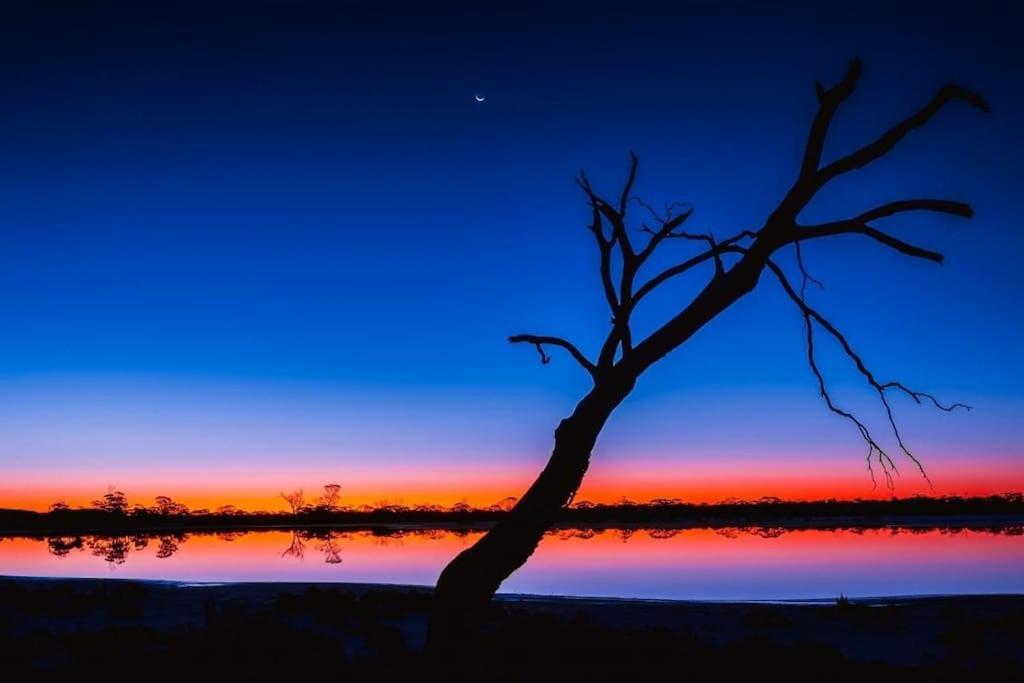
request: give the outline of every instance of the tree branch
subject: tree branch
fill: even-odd
[[[837,176],[862,167],[891,151],[908,133],[927,124],[946,104],[954,100],[960,100],[988,114],[992,110],[986,100],[979,94],[961,87],[952,82],[941,88],[924,107],[886,131],[874,141],[822,168],[818,175],[819,187]]]
[[[844,234],[860,234],[871,238],[906,255],[941,263],[944,257],[940,253],[910,244],[870,226],[869,221],[892,216],[896,214],[914,211],[929,211],[970,218],[975,214],[967,203],[938,199],[909,199],[891,202],[864,212],[853,218],[805,227],[799,226],[791,232],[789,238],[784,242],[799,242],[804,240]]]
[[[736,243],[744,239],[757,239],[761,231],[749,231],[745,230],[719,243],[715,246],[679,264],[668,268],[652,278],[636,290],[632,300],[634,306],[645,296],[669,279],[686,272],[710,259],[718,259],[723,253],[734,253],[738,251]]]
[[[930,260],[941,264],[945,257],[940,253],[910,244],[861,222],[850,220],[823,224],[794,230],[784,243],[803,241],[836,235],[857,234],[869,237],[908,256]]]
[[[647,210],[659,225],[657,231],[643,224],[642,231],[652,235],[647,245],[638,253],[637,258],[639,263],[645,262],[665,238],[678,238],[708,241],[708,235],[700,235],[675,230],[694,214],[693,208],[688,208],[680,214],[673,216],[672,213],[676,206],[684,205],[679,202],[675,202],[667,207],[664,216],[660,215],[648,204],[638,197],[634,197],[631,199]],[[711,248],[715,246],[712,239]]]
[[[619,300],[612,276],[611,267],[611,259],[614,242],[614,236],[610,239],[604,236],[602,220],[601,215],[596,206],[592,206],[592,222],[588,227],[594,235],[599,248],[600,258],[600,264],[599,269],[604,293],[613,317],[619,309]]]
[[[800,241],[794,242],[795,249],[796,261],[802,276],[800,294],[801,298],[805,300],[806,290],[809,284],[813,284],[824,290],[824,284],[819,280],[811,276],[805,265]]]
[[[618,213],[624,218],[626,214],[629,197],[637,176],[638,166],[638,156],[634,151],[630,151],[630,168],[627,179],[620,196],[619,208]]]
[[[830,124],[837,110],[855,90],[861,71],[861,62],[858,58],[852,60],[843,79],[834,87],[827,89],[818,81],[817,88],[819,106],[810,129],[798,177],[769,220],[775,233],[788,231],[800,213],[822,187],[835,177],[863,167],[888,153],[910,132],[925,125],[948,103],[955,100],[963,101],[975,108],[985,112],[991,112],[989,105],[980,94],[952,83],[945,85],[919,110],[890,128],[872,142],[822,167],[821,160]],[[901,203],[888,205],[892,212],[922,208],[933,210],[946,210],[935,206],[899,208]],[[862,223],[882,216],[878,215],[865,218]],[[945,206],[951,208],[953,203]]]
[[[586,357],[575,345],[564,339],[551,336],[540,336],[524,334],[510,336],[507,340],[511,343],[529,343],[535,345],[541,359],[541,364],[548,364],[551,359],[544,352],[543,345],[557,346],[566,349],[580,365],[596,380],[597,367],[591,362]]]
[[[970,411],[970,406],[960,403],[946,405],[940,402],[931,394],[910,389],[899,381],[880,382],[841,332],[828,320],[816,310],[808,305],[803,294],[798,294],[786,277],[784,271],[769,259],[766,264],[776,276],[789,298],[796,304],[804,318],[807,331],[808,355],[812,371],[818,380],[821,394],[830,410],[846,418],[855,424],[869,447],[869,464],[872,454],[877,453],[879,462],[889,479],[888,467],[895,469],[892,460],[875,440],[865,425],[849,412],[837,407],[832,400],[826,388],[824,379],[816,363],[813,342],[813,323],[816,323],[837,341],[847,357],[854,363],[859,373],[876,392],[885,410],[890,427],[902,452],[914,463],[924,478],[930,482],[921,462],[907,447],[897,424],[887,393],[891,388],[908,396],[919,404],[925,399],[943,411],[950,412],[959,407]]]
[[[592,207],[600,212],[603,217],[611,224],[612,230],[611,244],[617,244],[622,253],[624,263],[632,260],[634,256],[632,246],[625,228],[624,212],[620,212],[610,203],[594,192],[585,171],[581,170],[578,175],[577,183],[585,192]],[[635,180],[639,158],[631,152],[631,165],[629,175],[623,192],[623,196],[627,195]]]
[[[819,108],[810,129],[800,172],[801,177],[811,177],[819,167],[829,126],[838,108],[855,90],[862,70],[861,58],[854,58],[849,64],[846,75],[838,84],[826,90],[819,80],[816,84]]]
[[[967,203],[938,199],[909,199],[888,203],[865,212],[857,216],[852,220],[863,223],[905,212],[916,211],[930,211],[958,216],[970,219],[974,214],[973,209]]]

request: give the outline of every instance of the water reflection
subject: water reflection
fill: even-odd
[[[55,536],[46,538],[48,548],[50,553],[58,557],[63,557],[68,555],[74,550],[78,550],[83,547],[85,542],[83,538],[78,536],[71,537],[59,536]]]
[[[156,544],[155,558],[165,559],[174,555],[191,536],[207,536],[228,543],[251,534],[267,534],[265,530],[236,530],[212,532],[187,532],[123,535],[47,536],[45,540],[49,553],[57,557],[65,557],[74,551],[88,549],[93,556],[101,558],[109,564],[120,565],[125,563],[131,551],[144,551],[154,540]],[[319,529],[290,529],[288,542],[279,555],[284,558],[305,559],[307,547],[312,546],[329,565],[342,563],[341,540],[354,538],[371,539],[376,546],[401,545],[402,539],[408,537],[437,540],[447,537],[464,538],[477,535],[481,532],[464,529],[437,529],[379,528],[355,531]],[[694,529],[664,528],[639,529],[633,528],[606,529],[570,528],[553,530],[547,534],[547,539],[584,541],[600,537],[606,540],[611,536],[625,545],[638,532],[654,540],[665,540]],[[954,536],[970,533],[983,533],[1007,536],[1024,535],[1024,527],[1009,526],[988,529],[892,527],[880,529],[850,528],[823,533],[840,533],[861,536],[865,534]],[[746,535],[769,539],[808,531],[784,527],[757,527],[726,527],[704,530],[731,540]]]
[[[280,555],[284,557],[292,557],[300,560],[304,559],[307,543],[313,542],[316,550],[322,555],[326,564],[338,564],[342,562],[340,542],[342,534],[333,530],[292,530],[289,544]]]
[[[54,536],[44,537],[49,554],[61,558],[67,557],[74,551],[88,549],[92,556],[101,558],[110,565],[123,565],[132,551],[138,552],[146,549],[152,540],[157,543],[154,555],[157,559],[166,559],[177,553],[191,535],[185,532],[155,535],[137,534],[129,536],[122,535]],[[300,560],[305,559],[307,544],[312,544],[327,564],[340,564],[342,560],[340,543],[343,536],[351,535],[332,530],[320,530],[298,529],[292,530],[288,545],[280,552],[281,557],[290,557]],[[214,537],[223,542],[232,542],[250,533],[265,533],[257,531],[245,530],[199,534]],[[409,532],[381,535],[375,531],[369,532],[378,544],[386,544],[391,536],[400,536]],[[430,530],[421,533],[427,537],[436,538],[444,531]]]
[[[559,529],[548,533],[531,562],[507,582],[502,590],[516,592],[661,598],[750,599],[833,597],[841,592],[851,595],[1024,592],[1024,538],[1021,526],[983,530],[898,528],[823,530],[797,530],[775,527],[734,527],[715,529],[642,528],[632,529]],[[342,581],[376,583],[431,584],[446,561],[478,538],[482,531],[404,528],[351,529],[308,528],[289,530],[246,530],[0,538],[0,574],[32,576],[118,577],[191,581]]]

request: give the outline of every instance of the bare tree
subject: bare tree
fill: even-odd
[[[926,104],[867,144],[827,164],[821,159],[829,126],[837,110],[857,87],[862,62],[854,59],[841,81],[829,88],[817,82],[817,107],[795,181],[761,226],[718,239],[713,234],[686,231],[693,209],[676,203],[660,213],[633,195],[639,161],[633,153],[624,185],[614,197],[601,196],[583,171],[576,178],[589,206],[590,228],[597,246],[601,286],[611,314],[610,329],[594,361],[571,341],[551,335],[519,334],[509,338],[512,343],[533,345],[545,365],[551,360],[545,349],[555,347],[568,353],[590,377],[593,386],[555,430],[553,452],[542,472],[513,508],[489,532],[447,564],[436,584],[436,607],[427,644],[436,653],[448,651],[473,629],[500,584],[529,558],[563,506],[571,502],[584,477],[596,439],[613,410],[630,394],[641,374],[754,289],[765,272],[771,273],[804,320],[808,363],[827,408],[853,425],[867,446],[869,466],[881,469],[888,481],[897,464],[864,422],[833,399],[816,358],[817,334],[832,338],[880,399],[900,452],[920,468],[920,462],[905,443],[892,412],[890,396],[897,393],[946,411],[962,406],[943,404],[931,395],[876,375],[849,342],[847,336],[807,301],[806,288],[816,282],[806,270],[800,245],[809,241],[842,236],[866,238],[909,257],[941,262],[942,254],[907,242],[875,226],[881,219],[922,210],[969,218],[974,214],[967,204],[946,199],[912,198],[892,202],[829,222],[807,225],[798,221],[802,211],[826,184],[869,164],[890,152],[908,133],[927,124],[948,102],[961,101],[987,113],[989,106],[980,95],[953,83],[942,86]],[[655,289],[706,264],[711,275],[696,296],[644,339],[635,339],[630,325],[633,312]],[[650,276],[641,271],[654,252],[669,242],[701,247],[694,255]],[[795,282],[772,257],[785,247],[793,247],[799,271]],[[640,227],[640,240],[629,226]]]
[[[338,484],[327,484],[323,486],[323,493],[317,507],[327,511],[336,511],[339,505],[342,486]]]
[[[289,493],[280,492],[279,495],[289,506],[292,514],[297,514],[305,508],[305,501],[304,492],[302,488]]]

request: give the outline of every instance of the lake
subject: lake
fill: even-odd
[[[1024,593],[1024,539],[1019,529],[1003,532],[968,530],[844,530],[651,529],[645,530],[566,530],[549,533],[529,563],[504,584],[501,592],[627,598],[717,600],[789,600],[904,595]],[[431,585],[446,562],[481,535],[479,531],[421,530],[396,532],[259,530],[242,532],[139,536],[69,536],[44,538],[0,537],[0,575],[43,577],[101,577],[203,582],[346,582]]]

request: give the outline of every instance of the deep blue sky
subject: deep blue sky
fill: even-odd
[[[978,212],[974,221],[924,215],[892,220],[891,230],[948,254],[944,266],[911,261],[851,237],[807,247],[809,266],[828,288],[814,295],[880,371],[980,405],[971,422],[928,413],[919,419],[918,439],[928,446],[936,421],[960,420],[939,449],[1020,461],[1023,391],[1019,196],[1023,115],[1021,19],[995,5],[852,3],[845,8],[757,3],[508,4],[499,9],[480,3],[201,3],[67,4],[6,2],[0,19],[0,405],[0,467],[48,466],[166,462],[175,435],[190,434],[179,449],[229,466],[270,440],[266,460],[294,455],[287,430],[217,435],[230,416],[324,413],[301,431],[340,429],[324,395],[368,412],[358,422],[376,429],[405,421],[431,423],[379,456],[404,463],[420,446],[442,460],[451,451],[510,462],[542,460],[552,426],[585,388],[585,376],[562,356],[541,368],[532,349],[505,344],[507,334],[523,331],[566,335],[593,353],[607,327],[586,211],[571,176],[583,165],[601,190],[617,191],[631,148],[642,157],[638,194],[656,204],[685,199],[697,208],[693,224],[722,234],[758,226],[792,181],[815,104],[813,81],[835,82],[853,54],[866,61],[860,88],[835,120],[827,158],[873,138],[951,78],[984,92],[995,110],[989,117],[955,104],[877,165],[839,181],[812,206],[808,219],[838,218],[889,200],[924,195],[969,201]],[[610,453],[647,448],[685,460],[697,442],[706,452],[717,439],[673,418],[719,402],[713,425],[747,424],[749,448],[775,458],[802,430],[859,473],[860,442],[820,406],[803,356],[800,318],[767,278],[759,290],[646,376],[609,435]],[[640,318],[649,326],[671,312],[701,282],[700,275],[653,300]],[[183,417],[191,410],[208,415],[201,447]],[[307,457],[317,465],[343,456],[326,446]],[[838,361],[832,369],[837,384],[857,385]],[[376,442],[367,426],[360,453]],[[126,441],[126,424],[145,432]]]

